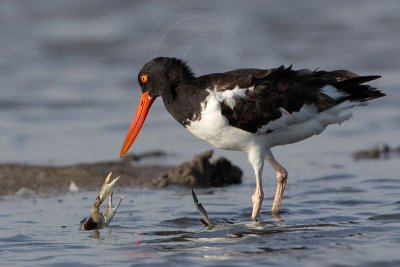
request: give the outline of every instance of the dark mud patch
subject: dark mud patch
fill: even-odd
[[[111,171],[116,175],[123,175],[120,186],[139,187],[165,187],[169,185],[196,187],[221,186],[232,184],[236,184],[241,182],[242,171],[225,158],[220,158],[211,162],[213,151],[208,151],[196,156],[190,161],[185,162],[178,166],[148,165],[139,164],[138,159],[144,156],[138,155],[131,156],[121,160],[113,161],[62,166],[29,165],[19,164],[0,164],[0,195],[14,194],[23,195],[21,192],[29,192],[25,195],[46,194],[52,192],[67,192],[72,181],[78,188],[82,189],[97,190],[107,174]],[[164,153],[146,153],[144,157],[165,155]]]
[[[354,160],[358,160],[375,159],[373,160],[380,159],[386,159],[394,157],[399,157],[400,155],[400,146],[396,147],[390,147],[390,146],[386,144],[380,147],[375,147],[366,149],[362,149],[354,152],[353,154],[353,158]]]

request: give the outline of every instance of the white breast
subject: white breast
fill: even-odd
[[[185,127],[198,138],[208,141],[212,145],[218,148],[233,150],[244,150],[249,143],[253,140],[253,134],[247,132],[235,127],[230,126],[228,120],[222,115],[220,103],[225,102],[229,107],[234,108],[236,99],[245,96],[244,91],[248,89],[245,89],[238,88],[231,91],[229,90],[222,92],[218,92],[209,90],[210,93],[201,105],[202,108],[200,120],[190,121],[190,123]]]

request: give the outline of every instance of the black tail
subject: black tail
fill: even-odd
[[[377,79],[382,76],[373,75],[375,76],[363,76],[349,77],[346,79],[332,83],[330,84],[350,95],[346,98],[349,100],[362,102],[385,96],[385,94],[376,88],[366,84],[361,84],[363,83]]]
[[[311,73],[313,78],[312,83],[318,84],[322,87],[328,84],[333,86],[340,90],[344,91],[349,95],[339,101],[349,100],[362,102],[381,97],[385,96],[385,94],[377,89],[369,85],[363,83],[371,81],[379,78],[382,76],[374,75],[364,76],[360,76],[350,71],[346,70],[338,70],[334,71],[315,71]]]

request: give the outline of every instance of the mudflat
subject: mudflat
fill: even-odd
[[[121,160],[91,163],[86,163],[64,166],[27,165],[21,164],[0,164],[0,181],[2,185],[0,188],[0,195],[14,194],[23,195],[37,194],[44,195],[51,193],[64,193],[74,189],[75,185],[79,188],[84,189],[97,189],[107,174],[111,171],[116,175],[123,175],[120,186],[135,187],[164,187],[170,185],[176,185],[196,187],[217,186],[222,186],[230,184],[236,184],[241,182],[242,172],[237,166],[233,165],[226,159],[222,157],[211,162],[213,151],[209,150],[194,157],[192,160],[184,162],[178,166],[146,165],[139,162],[141,158],[160,156],[165,154],[161,152],[157,153],[145,153],[141,155],[131,155]]]

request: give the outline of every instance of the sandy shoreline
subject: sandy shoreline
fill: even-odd
[[[216,186],[222,186],[241,182],[242,171],[227,160],[223,158],[211,161],[213,151],[207,151],[196,156],[190,161],[185,162],[178,166],[144,165],[136,161],[142,156],[132,155],[122,160],[62,166],[28,165],[22,164],[0,164],[0,195],[9,195],[13,194],[24,195],[45,195],[51,193],[65,193],[69,191],[69,186],[72,181],[76,184],[78,188],[85,190],[97,190],[107,174],[111,171],[116,175],[122,175],[123,179],[119,182],[119,186],[126,187],[154,187],[158,188],[170,185],[175,185],[195,187]]]

